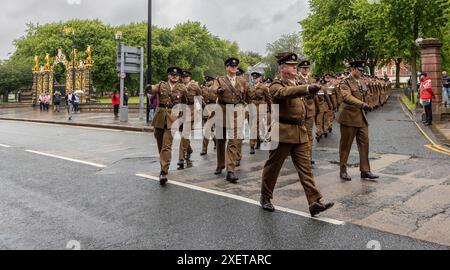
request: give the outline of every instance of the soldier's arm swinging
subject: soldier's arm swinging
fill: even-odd
[[[305,85],[295,86],[285,86],[281,84],[278,83],[274,84],[270,87],[270,93],[273,99],[285,99],[296,98],[309,95],[309,86]]]

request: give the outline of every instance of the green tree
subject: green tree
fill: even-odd
[[[269,67],[268,71],[266,75],[268,77],[275,77],[278,71],[278,65],[276,59],[276,55],[283,52],[293,52],[298,54],[300,58],[304,59],[303,46],[303,41],[301,35],[298,33],[292,33],[290,34],[284,35],[274,42],[270,44],[267,44],[267,55],[263,60]]]
[[[30,71],[29,73],[29,66],[25,64],[21,63],[12,63],[11,61],[8,61],[0,63],[0,92],[3,97],[3,102],[8,102],[8,95],[11,93],[17,93],[22,87],[26,87],[31,88],[32,80],[32,76]]]
[[[84,51],[88,45],[92,45],[94,52],[93,57],[95,62],[93,70],[93,82],[100,95],[106,91],[110,91],[118,87],[118,81],[116,68],[117,50],[117,45],[114,38],[116,32],[121,31],[123,36],[122,44],[133,46],[146,46],[147,32],[147,23],[145,22],[122,25],[115,27],[105,24],[98,20],[72,20],[65,22],[56,22],[43,25],[35,24],[27,24],[26,35],[14,41],[16,51],[9,60],[13,63],[29,63],[29,74],[33,63],[33,56],[38,55],[42,60],[47,52],[54,57],[60,48],[68,58],[73,47],[79,51],[79,60],[86,57]],[[152,62],[153,84],[167,79],[166,71],[169,66],[177,66],[194,72],[194,79],[201,81],[206,72],[215,76],[224,73],[223,61],[227,58],[233,56],[242,58],[242,65],[246,67],[251,65],[259,58],[255,53],[241,53],[236,42],[221,39],[211,34],[205,26],[198,22],[187,21],[172,28],[161,28],[153,25],[152,46]],[[139,76],[127,76],[126,84],[131,93],[135,93],[139,86]],[[56,77],[58,81],[64,79],[64,68],[58,67]],[[67,28],[73,29],[74,33],[64,32]]]

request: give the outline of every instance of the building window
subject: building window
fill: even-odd
[[[391,70],[391,72],[392,76],[396,76],[396,67],[392,67]]]

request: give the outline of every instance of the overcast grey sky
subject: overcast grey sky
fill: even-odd
[[[307,0],[153,0],[153,23],[159,26],[168,27],[187,20],[198,21],[206,25],[213,34],[232,41],[237,41],[242,50],[265,53],[266,44],[274,41],[283,34],[299,31],[299,20],[306,17],[308,13],[308,5]],[[146,21],[147,0],[19,0],[2,0],[0,11],[0,59],[5,59],[9,53],[15,51],[11,41],[24,35],[25,23],[32,22],[41,24],[75,18],[86,19],[99,19],[106,23],[115,25],[133,22]]]

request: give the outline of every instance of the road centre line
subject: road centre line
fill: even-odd
[[[91,166],[99,168],[106,168],[107,166],[91,162],[74,159],[60,156],[46,153],[30,150],[24,150],[27,152],[43,156],[59,159],[73,162]]]
[[[192,185],[175,181],[169,180],[169,184],[175,185],[181,187],[187,188],[192,190],[204,192],[210,194],[228,198],[244,202],[255,205],[260,206],[260,203],[254,200],[240,196],[218,191],[213,190]],[[303,212],[282,207],[277,207],[277,211],[288,213],[307,218],[324,222],[334,225],[340,226],[345,225],[345,222],[333,219],[321,217],[311,217],[311,215]],[[136,176],[160,182],[159,179],[160,178],[144,174],[136,174]]]

